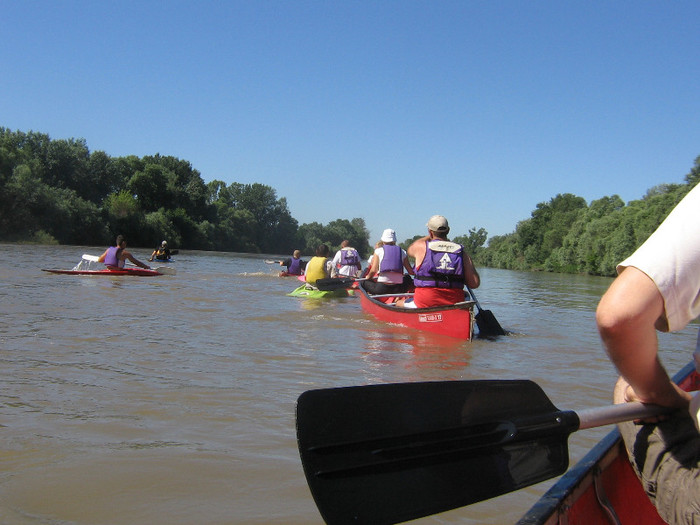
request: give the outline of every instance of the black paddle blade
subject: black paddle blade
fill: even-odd
[[[319,290],[324,291],[334,291],[340,289],[344,289],[351,288],[356,279],[352,278],[327,278],[325,279],[318,279],[314,284]]]
[[[493,313],[489,310],[480,310],[475,317],[480,337],[486,337],[506,335],[505,331],[497,321]]]
[[[410,520],[478,502],[533,484],[563,473],[568,467],[567,435],[579,426],[576,413],[558,411],[537,384],[530,381],[450,381],[441,382],[392,384],[308,391],[300,395],[297,406],[297,438],[304,471],[314,499],[324,519],[330,524],[361,523],[386,524]]]

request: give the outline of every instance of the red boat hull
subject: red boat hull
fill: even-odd
[[[390,305],[374,298],[360,284],[359,288],[362,308],[368,313],[383,321],[425,331],[467,340],[471,340],[473,335],[474,317],[473,313],[475,302],[467,301],[455,305],[424,308],[404,308]]]
[[[157,276],[163,274],[155,270],[151,270],[140,268],[123,268],[125,269],[113,270],[108,269],[98,270],[70,270],[48,269],[42,269],[42,271],[58,274],[81,275],[113,276]]]
[[[637,525],[661,525],[666,523],[660,517],[644,491],[630,463],[623,443],[616,429],[600,442],[575,466],[570,470],[518,521],[516,525],[553,525],[563,523],[570,525],[587,525],[601,523],[611,523],[606,509],[601,502],[608,501],[607,505],[611,508],[623,524],[630,523]],[[696,372],[692,362],[674,377],[675,382],[685,390],[691,391],[700,389],[700,377]]]

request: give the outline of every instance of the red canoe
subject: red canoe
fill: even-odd
[[[553,525],[564,523],[571,525],[587,525],[599,523],[633,523],[637,525],[660,525],[665,523],[660,517],[644,491],[630,464],[624,445],[616,428],[602,440],[574,467],[570,470],[518,521],[516,525]],[[674,381],[686,391],[700,390],[700,378],[691,362],[674,377]],[[618,521],[611,517],[616,516]]]
[[[96,270],[71,270],[49,269],[42,269],[42,271],[58,274],[83,275],[112,276],[156,276],[163,275],[163,273],[159,271],[140,268],[124,268],[117,270],[108,269]]]
[[[474,317],[473,313],[475,304],[473,301],[466,301],[447,306],[441,306],[425,308],[406,308],[394,306],[381,301],[396,298],[396,294],[382,295],[370,295],[360,284],[361,300],[362,309],[383,321],[408,327],[467,340],[471,340],[474,332]],[[412,294],[399,294],[398,297],[409,296]]]

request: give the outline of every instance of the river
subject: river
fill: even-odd
[[[153,277],[92,277],[48,274],[40,268],[72,269],[83,253],[99,255],[103,247],[0,245],[0,523],[53,525],[138,524],[322,524],[304,477],[295,439],[295,404],[298,396],[307,389],[395,382],[470,379],[531,379],[539,384],[558,408],[575,410],[608,404],[615,375],[602,348],[594,325],[594,308],[611,279],[593,277],[480,269],[483,285],[475,292],[483,308],[491,310],[510,335],[494,341],[463,342],[383,324],[363,313],[355,296],[322,302],[285,296],[297,285],[295,280],[277,277],[278,267],[264,261],[275,256],[184,251],[174,257],[177,275]],[[502,524],[515,522],[552,484],[554,479],[498,498],[416,521],[422,524]],[[690,360],[697,326],[661,337],[662,358],[672,374]],[[608,431],[610,427],[576,432],[569,438],[571,465]],[[151,250],[132,249],[143,261]]]

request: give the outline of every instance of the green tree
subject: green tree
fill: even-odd
[[[302,224],[298,229],[298,244],[304,248],[300,248],[305,255],[313,255],[320,244],[326,244],[332,253],[340,248],[342,241],[347,239],[352,246],[356,248],[362,257],[366,257],[370,254],[369,233],[362,218],[353,218],[352,220],[338,219],[330,222],[325,226],[317,222]]]
[[[140,208],[139,203],[133,195],[128,190],[123,190],[118,193],[110,194],[105,201],[104,208],[108,220],[110,233],[110,238],[105,241],[112,241],[111,237],[121,234],[125,235],[130,245],[138,245],[137,240],[133,237],[145,228],[145,217]],[[143,245],[148,247],[153,243],[144,238]]]
[[[26,164],[20,164],[14,168],[12,173],[3,186],[2,190],[0,221],[0,234],[3,239],[10,240],[19,240],[42,228],[37,216],[37,212],[40,208],[39,194],[45,185],[35,173],[31,166]]]
[[[292,217],[287,207],[286,198],[278,199],[275,190],[268,186],[256,183],[247,185],[234,183],[228,187],[232,204],[235,209],[249,211],[255,219],[256,227],[252,234],[253,245],[257,246],[258,250],[267,253],[271,253],[282,250],[287,251],[291,249],[295,242],[297,230],[297,222]]]
[[[29,165],[23,164],[16,167],[12,176],[4,188],[3,205],[3,213],[0,220],[0,236],[9,240],[17,240],[36,237],[40,232],[61,243],[74,244],[81,242],[92,243],[100,241],[105,231],[99,208],[94,204],[79,197],[75,191],[65,188],[52,187],[40,180]]]
[[[113,158],[110,167],[111,173],[111,177],[114,181],[113,189],[108,194],[113,193],[117,193],[123,190],[127,189],[129,181],[136,173],[145,170],[145,163],[139,158],[131,154],[130,156]]]
[[[321,244],[326,242],[325,235],[325,228],[321,223],[315,222],[307,223],[301,225],[298,232],[301,243],[303,243],[303,247],[299,248],[304,255],[314,255],[317,247]]]
[[[691,188],[697,185],[700,181],[700,155],[695,160],[694,165],[689,173],[685,176],[685,180]]]
[[[233,197],[228,190],[225,182],[218,180],[213,180],[206,185],[206,200],[207,204],[212,205],[216,203],[227,206],[233,207]]]
[[[74,190],[81,198],[90,199],[92,186],[88,169],[90,153],[84,139],[72,139],[68,140],[51,140],[46,151],[45,166],[43,180],[49,186]]]
[[[84,193],[86,199],[100,205],[109,194],[119,190],[122,187],[114,166],[113,160],[105,153],[101,151],[91,153],[87,165],[86,187]]]
[[[477,229],[474,227],[469,230],[469,235],[455,237],[451,240],[464,246],[465,250],[472,258],[476,258],[484,245],[485,245],[488,235],[487,231],[483,228]]]
[[[145,214],[144,221],[146,230],[144,233],[149,246],[157,247],[162,240],[168,240],[170,247],[183,246],[183,240],[180,230],[177,228],[164,208],[160,208],[158,211]]]
[[[149,212],[156,211],[160,208],[168,208],[172,207],[173,197],[172,187],[174,182],[174,175],[165,168],[156,164],[146,164],[143,171],[138,171],[132,176],[127,185],[126,189],[132,194],[139,204],[139,208],[144,212]]]
[[[167,207],[184,209],[189,216],[195,220],[200,220],[207,215],[207,204],[208,189],[199,172],[193,168],[190,162],[171,156],[163,156],[157,154],[153,156],[144,157],[144,162],[162,167],[168,175],[168,197],[171,202],[163,204]]]
[[[359,218],[355,218],[351,221],[346,219],[337,219],[328,223],[328,224],[323,230],[323,236],[325,240],[332,252],[339,250],[343,240],[348,240],[351,246],[355,247],[363,258],[368,255],[368,241],[369,233],[365,226],[364,219]]]

